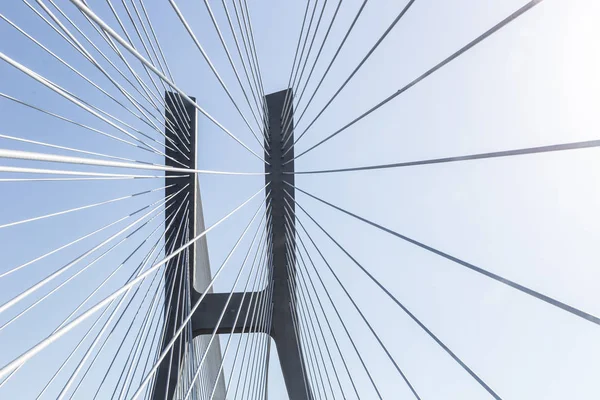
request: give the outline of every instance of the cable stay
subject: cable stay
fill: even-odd
[[[356,123],[389,102],[435,72],[489,37],[543,1],[544,0],[531,0],[520,8],[504,19],[469,43],[415,79],[411,82],[371,108],[367,111],[313,146],[295,156],[292,161],[313,150]]]

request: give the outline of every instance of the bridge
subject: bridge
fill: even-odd
[[[0,269],[0,399],[289,399],[293,400],[362,399],[597,398],[600,310],[595,300],[597,224],[594,157],[600,140],[580,132],[594,129],[588,117],[599,73],[577,61],[558,75],[559,61],[596,54],[581,33],[591,26],[595,8],[557,0],[501,2],[483,11],[482,5],[430,4],[421,1],[381,2],[326,0],[257,4],[243,0],[120,0],[24,0],[0,5],[1,29],[0,114],[4,123],[0,138],[0,239],[4,262]],[[433,33],[441,56],[399,54]],[[567,44],[559,44],[548,36],[556,28]],[[418,30],[429,19],[437,29]],[[573,96],[571,85],[589,95]],[[459,30],[441,39],[450,25]],[[533,95],[528,85],[546,89]]]

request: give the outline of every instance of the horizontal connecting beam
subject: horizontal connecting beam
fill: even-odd
[[[206,295],[193,315],[191,320],[192,326],[192,333],[194,337],[201,335],[212,335],[216,328],[216,334],[228,334],[232,332],[237,333],[246,333],[261,332],[270,334],[270,332],[265,331],[265,327],[260,325],[257,318],[252,324],[244,318],[248,312],[252,312],[254,305],[261,304],[261,300],[266,301],[268,297],[268,292],[264,290],[258,292],[246,293],[243,304],[241,304],[244,293],[233,293],[222,320],[219,322],[219,318],[225,307],[230,293],[210,293]],[[240,317],[234,327],[234,323],[241,306]]]

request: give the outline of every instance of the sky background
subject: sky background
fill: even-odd
[[[595,315],[600,315],[598,299],[599,186],[598,149],[395,169],[296,177],[296,186],[391,229]],[[600,94],[599,3],[589,0],[547,0],[493,36],[324,145],[297,160],[297,171],[389,163],[587,140],[598,139]],[[597,399],[600,351],[600,328],[362,223],[298,193],[298,202],[432,331],[504,399]],[[346,88],[297,145],[297,153],[329,135],[519,8],[525,1],[417,0]],[[490,396],[356,267],[302,212],[298,214],[422,399],[482,399]],[[177,84],[256,152],[260,149],[167,2],[146,0],[147,7]],[[0,230],[1,273],[161,198],[161,191],[103,207]],[[76,183],[1,183],[0,224],[161,187],[162,179],[140,181]],[[248,0],[266,93],[286,89],[306,2]],[[74,300],[84,298],[115,263],[120,263],[134,247],[132,243],[118,248],[90,270],[0,334],[0,361],[3,365],[43,338],[70,310]],[[0,98],[0,133],[158,163],[162,160]],[[302,132],[407,3],[396,0],[370,1],[296,132]],[[132,117],[3,22],[0,26],[0,51],[135,126],[142,128]],[[412,396],[321,261],[317,264],[385,399],[404,399]],[[255,172],[264,170],[260,162],[205,118],[200,116],[198,130],[198,166],[205,169]],[[1,63],[0,91],[111,133],[115,131],[5,63]],[[87,322],[36,357],[0,391],[0,399],[34,398],[66,352],[89,326]],[[217,221],[263,186],[263,177],[199,176],[207,226]],[[2,2],[0,12],[116,96],[104,77],[37,18],[21,1]],[[178,0],[178,4],[214,64],[245,113],[247,106],[204,6],[201,0]],[[10,277],[0,278],[0,299],[3,303],[116,230],[108,230],[95,239],[78,244]],[[220,265],[259,204],[257,199],[207,236],[213,271]],[[307,92],[318,82],[362,2],[344,0]],[[216,285],[216,291],[228,292],[251,239],[249,234]],[[355,356],[347,356],[363,399],[376,398]],[[271,399],[287,398],[276,359],[273,354],[269,392]],[[55,1],[96,41],[98,36],[67,0]],[[232,52],[236,53],[220,2],[210,2]],[[117,27],[104,1],[88,3],[110,26]],[[318,44],[338,2],[329,0],[317,39]],[[0,139],[2,148],[48,151]],[[334,326],[344,350],[351,351],[337,320]],[[121,285],[115,282],[96,295],[98,301]],[[26,306],[21,305],[0,316],[3,323]],[[33,166],[31,162],[2,160],[2,165]],[[57,387],[48,392],[49,399],[61,389]],[[60,166],[36,163],[39,168]],[[150,230],[136,238],[139,244]]]

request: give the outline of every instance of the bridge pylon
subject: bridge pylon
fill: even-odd
[[[270,149],[265,154],[265,176],[268,211],[266,219],[270,225],[266,230],[271,233],[268,258],[271,262],[270,282],[264,289],[254,294],[254,304],[269,302],[272,309],[271,326],[266,328],[257,322],[250,326],[243,323],[244,318],[234,318],[238,313],[243,316],[251,312],[249,300],[252,296],[247,293],[242,304],[243,293],[233,293],[221,322],[216,326],[226,304],[229,293],[210,293],[206,295],[192,317],[192,338],[211,334],[216,330],[216,334],[239,333],[267,333],[275,343],[283,375],[290,400],[312,400],[301,342],[298,336],[295,287],[296,275],[295,265],[288,265],[288,260],[294,260],[294,254],[287,254],[296,250],[294,222],[288,225],[286,235],[286,207],[294,209],[294,149],[287,149],[293,142],[293,127],[284,135],[284,105],[291,108],[285,114],[293,118],[292,104],[286,101],[286,96],[292,97],[291,88],[265,96],[268,113],[268,124],[265,128],[265,148]],[[171,129],[167,130],[165,165],[180,168],[182,164],[191,169],[196,169],[197,117],[195,108],[180,98],[178,94],[168,92],[165,96],[167,106],[166,123]],[[189,279],[189,299],[179,299],[179,303],[194,304],[201,294],[198,290],[210,280],[206,239],[202,239],[190,246],[188,259],[173,258],[166,267],[165,293],[183,293],[181,286]],[[182,235],[176,235],[180,220],[175,221],[168,228],[166,248],[178,248],[205,229],[198,181],[194,173],[184,178],[170,179],[168,175],[181,175],[181,173],[168,171],[166,180],[169,184],[176,183],[165,191],[166,197],[178,192],[176,202],[186,202],[188,208],[179,218],[187,214],[187,231]],[[165,357],[158,370],[152,393],[154,400],[173,400],[182,367],[181,362],[185,355],[178,354],[171,357]],[[163,348],[168,344],[185,316],[165,298],[165,334],[162,341]],[[216,392],[215,399],[225,399],[225,389],[222,374],[218,374],[218,365],[209,364],[206,368],[210,380],[221,387]],[[220,361],[220,348],[215,340],[216,345],[207,350],[215,353],[209,359]],[[182,335],[175,344],[172,351],[188,348]],[[180,143],[185,134],[191,143]],[[184,156],[175,146],[183,150],[189,149]]]

